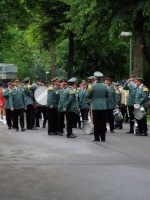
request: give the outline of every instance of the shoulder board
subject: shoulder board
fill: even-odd
[[[28,85],[27,87],[29,91],[31,87],[31,86],[32,85]]]
[[[91,92],[92,91],[92,87],[91,83],[88,87],[88,92]]]
[[[57,94],[59,94],[57,90],[56,93]]]
[[[53,87],[51,86],[47,89],[49,90],[53,90]]]
[[[75,91],[74,90],[70,90],[69,93],[70,94],[75,94]]]
[[[147,87],[146,86],[143,90],[144,92],[148,92],[149,91]]]

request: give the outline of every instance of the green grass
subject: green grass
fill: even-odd
[[[147,123],[150,124],[150,114],[148,114],[147,117]]]

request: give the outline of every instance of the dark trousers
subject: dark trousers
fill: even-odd
[[[41,117],[41,114],[43,114],[43,118],[44,118],[43,122],[43,126],[46,126],[47,116],[47,107],[45,106],[37,106],[35,110],[36,114],[36,126],[39,127],[40,125],[39,121]]]
[[[13,113],[10,109],[6,109],[6,119],[8,127],[11,128],[13,127]]]
[[[18,121],[18,117],[20,117],[20,123],[21,129],[24,129],[24,109],[16,109],[13,111],[14,113],[13,112],[14,116],[14,127],[15,129],[19,129]]]
[[[35,110],[34,105],[27,105],[26,116],[27,129],[32,129],[34,127],[35,121]]]
[[[81,109],[81,113],[82,121],[88,121],[88,115],[89,109]]]
[[[110,127],[110,131],[113,131],[114,129],[114,122],[113,109],[107,109],[107,122],[108,122]]]
[[[146,115],[143,119],[139,120],[137,120],[139,133],[140,135],[144,134],[147,135],[147,118]]]
[[[58,112],[58,130],[62,133],[63,133],[64,123],[64,112]]]
[[[73,133],[72,130],[74,122],[74,120],[77,114],[73,112],[66,112],[67,128],[67,135],[69,136]]]
[[[130,132],[134,132],[134,113],[133,115],[134,107],[132,106],[128,106],[129,115],[130,121]]]
[[[107,112],[106,110],[93,110],[93,116],[94,132],[95,140],[99,140],[99,137],[101,137],[101,140],[104,141],[105,141],[106,126]]]
[[[57,108],[48,108],[48,133],[52,133],[50,132],[56,133],[56,132],[58,129],[58,115]]]

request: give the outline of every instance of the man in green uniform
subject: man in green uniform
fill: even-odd
[[[133,115],[134,108],[134,104],[136,92],[137,87],[135,83],[135,77],[130,77],[126,82],[123,87],[124,90],[129,90],[129,93],[127,103],[127,110],[129,115],[130,121],[130,130],[127,132],[125,133],[130,134],[134,133],[134,113]]]
[[[76,78],[72,77],[74,78],[72,78],[68,80],[69,86],[65,91],[64,94],[64,101],[63,110],[66,114],[67,126],[67,138],[76,138],[76,135],[74,135],[72,130],[74,121],[75,117],[76,119],[77,111],[77,102],[76,95],[74,89],[74,87],[73,87],[76,81]]]
[[[60,86],[59,82],[58,77],[56,77],[51,80],[52,81],[52,85],[48,88],[47,105],[48,109],[48,135],[56,135],[58,130],[58,110],[57,110],[59,99],[59,84]]]
[[[83,80],[80,85],[80,89],[81,88],[78,93],[79,101],[79,105],[81,113],[82,121],[85,122],[83,121],[88,121],[89,104],[88,97],[87,82],[84,80]]]
[[[145,112],[147,110],[147,106],[148,94],[148,89],[143,83],[143,78],[136,78],[135,84],[136,82],[137,87],[134,104],[135,107],[139,106],[137,107],[140,107],[141,106],[145,108]],[[147,136],[147,119],[146,114],[142,119],[138,120],[137,119],[138,127],[139,135],[146,136]]]
[[[105,83],[108,89],[108,93],[107,104],[107,121],[109,124],[110,128],[110,132],[113,133],[114,133],[114,120],[113,111],[117,106],[118,108],[117,102],[117,98],[115,90],[113,85],[112,84],[112,79],[110,77],[106,77],[105,79]]]
[[[13,86],[12,82],[8,82],[8,84],[7,82],[8,88],[6,88],[3,92],[2,97],[4,97],[6,99],[5,102],[6,115],[6,119],[8,127],[8,129],[11,129],[13,126],[12,122],[13,124],[13,113],[10,109],[9,99],[9,95],[13,88]]]
[[[102,80],[103,74],[102,73],[97,71],[97,72],[94,73],[95,79],[95,83],[90,85],[89,84],[88,90],[89,94],[89,98],[91,98],[92,108],[93,116],[94,130],[94,134],[95,140],[93,141],[100,141],[100,137],[101,139],[101,141],[105,141],[106,124],[107,110],[106,101],[108,97],[108,90],[107,86],[103,83],[102,84]]]
[[[19,80],[15,80],[14,83],[14,87],[12,91],[10,92],[9,97],[9,102],[11,111],[13,111],[14,119],[14,129],[15,127],[16,131],[19,131],[18,118],[19,117],[20,117],[20,121],[21,131],[25,131],[24,126],[24,110],[26,110],[27,109],[25,101],[25,95],[21,88],[17,87],[19,86]]]
[[[59,97],[60,95],[58,106],[58,133],[61,137],[63,135],[64,131],[63,132],[64,126],[64,116],[65,114],[63,109],[64,101],[65,91],[68,87],[68,83],[64,78],[61,82],[61,89],[59,91]]]
[[[33,95],[34,90],[38,87],[35,85],[36,86],[31,86],[30,81],[30,77],[26,77],[23,81],[24,82],[24,86],[22,86],[22,89],[25,95],[25,101],[27,106],[26,115],[27,129],[33,130],[37,130],[37,128],[35,128],[35,115],[34,100],[34,93]]]

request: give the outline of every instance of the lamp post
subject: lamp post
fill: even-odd
[[[121,35],[123,37],[129,37],[130,39],[130,46],[129,57],[130,58],[129,65],[129,75],[131,75],[132,71],[132,32],[122,32]]]
[[[46,84],[48,80],[48,78],[47,77],[49,73],[47,70],[46,75]]]

